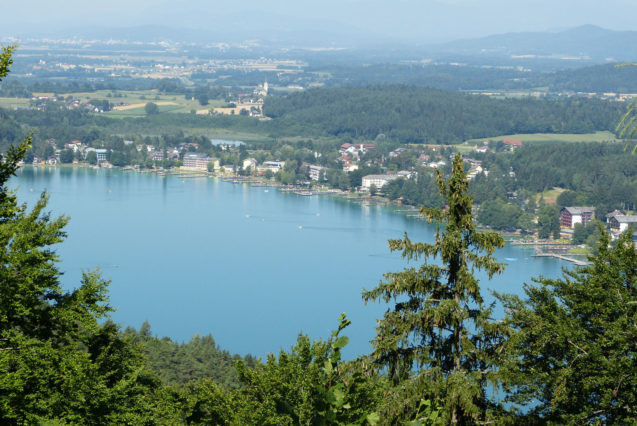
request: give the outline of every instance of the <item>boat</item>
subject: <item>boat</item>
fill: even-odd
[[[312,191],[294,191],[293,193],[297,195],[306,196],[310,196],[314,195]]]

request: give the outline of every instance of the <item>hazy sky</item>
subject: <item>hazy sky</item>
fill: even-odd
[[[231,26],[235,17],[247,14],[257,19],[259,28],[286,26],[331,31],[340,27],[404,39],[420,40],[424,42],[481,36],[509,32],[555,30],[587,24],[592,24],[611,29],[626,30],[637,30],[637,0],[372,0],[242,0],[238,1],[202,0],[119,0],[96,1],[77,0],[1,0],[0,7],[3,17],[0,27],[0,37],[12,32],[28,33],[34,31],[47,31],[65,28],[93,26],[131,26],[149,24],[167,25],[180,28],[202,28],[208,25]]]

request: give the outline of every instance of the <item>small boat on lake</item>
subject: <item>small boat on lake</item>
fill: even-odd
[[[306,196],[310,196],[314,195],[312,191],[294,191],[293,193],[297,195]]]

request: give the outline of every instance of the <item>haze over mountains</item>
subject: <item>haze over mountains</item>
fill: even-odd
[[[25,39],[36,37],[65,38],[96,40],[122,40],[144,42],[157,42],[166,41],[204,45],[208,43],[227,43],[249,50],[258,55],[276,56],[276,52],[289,52],[297,50],[332,52],[335,60],[338,52],[347,59],[353,50],[359,52],[358,58],[371,62],[382,62],[394,59],[449,58],[467,59],[488,64],[497,58],[520,64],[561,60],[560,68],[573,66],[628,61],[635,61],[637,57],[637,31],[614,31],[591,25],[587,25],[560,31],[506,33],[471,39],[461,39],[443,43],[402,43],[395,39],[383,37],[379,34],[365,35],[351,28],[332,27],[318,19],[304,24],[320,26],[322,30],[303,32],[300,28],[282,26],[274,30],[248,23],[254,16],[243,14],[232,22],[237,26],[224,32],[219,30],[221,23],[205,28],[186,28],[155,25],[147,25],[124,27],[78,27],[71,29],[62,29],[40,34],[25,35]]]
[[[554,32],[534,32],[512,33],[488,36],[483,38],[459,40],[438,45],[434,49],[450,53],[467,54],[526,56],[543,56],[548,57],[555,56],[570,57],[574,59],[583,59],[590,58],[593,62],[631,60],[637,58],[637,31],[612,31],[592,25],[585,25],[564,31]]]
[[[134,56],[142,49],[156,53],[203,58],[243,59],[248,58],[291,59],[303,61],[311,67],[329,64],[348,67],[381,64],[461,64],[524,73],[528,71],[553,71],[637,60],[637,33],[633,17],[637,15],[637,3],[630,0],[606,0],[603,5],[591,0],[516,0],[515,4],[502,0],[338,0],[310,1],[272,0],[268,1],[246,0],[239,3],[197,0],[116,0],[90,5],[78,0],[59,0],[55,2],[6,0],[0,8],[10,17],[0,28],[0,40],[17,40],[21,47],[21,54],[49,52],[46,43],[30,42],[34,39],[122,41],[128,42],[128,46],[111,43],[77,43],[54,46],[60,56],[80,51],[84,55],[129,53]],[[160,48],[155,44],[134,47],[130,42],[152,43],[169,42]],[[511,81],[525,80],[527,75],[508,75]]]
[[[11,18],[3,20],[0,37],[15,36],[23,38],[35,36],[100,34],[115,38],[135,27],[145,28],[152,36],[156,32],[148,27],[163,28],[174,37],[205,42],[233,42],[253,39],[290,44],[337,45],[347,47],[384,43],[398,47],[404,44],[414,45],[433,44],[461,39],[473,39],[495,34],[541,32],[560,30],[591,24],[614,30],[631,30],[635,28],[634,18],[637,14],[637,3],[631,0],[606,0],[602,2],[591,0],[515,0],[403,0],[296,0],[243,0],[239,2],[212,0],[116,0],[89,3],[79,0],[5,0],[0,7],[3,15]]]

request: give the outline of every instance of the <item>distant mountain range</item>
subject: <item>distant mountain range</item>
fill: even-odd
[[[429,58],[449,60],[455,58],[482,61],[486,64],[497,62],[511,64],[531,64],[536,66],[541,61],[562,62],[561,68],[605,63],[637,60],[637,31],[616,31],[588,25],[557,32],[526,32],[501,34],[480,38],[458,40],[439,44],[414,44],[363,31],[353,26],[345,26],[338,22],[319,18],[300,20],[281,15],[265,16],[261,13],[244,13],[235,16],[221,15],[209,21],[205,26],[200,22],[193,22],[191,27],[148,25],[121,27],[76,27],[71,30],[60,30],[29,34],[30,37],[109,39],[149,42],[167,41],[196,43],[201,45],[215,43],[243,44],[250,47],[252,54],[272,55],[277,51],[289,52],[300,49],[327,51],[338,48],[357,53],[350,59],[377,62],[392,62],[396,60]],[[185,22],[179,18],[174,22]],[[278,22],[273,28],[271,22]]]
[[[558,32],[531,32],[511,33],[495,35],[482,38],[462,40],[426,47],[433,52],[450,54],[473,55],[530,57],[534,56],[576,59],[589,59],[594,62],[637,60],[637,31],[616,31],[604,29],[593,25],[586,25]]]

